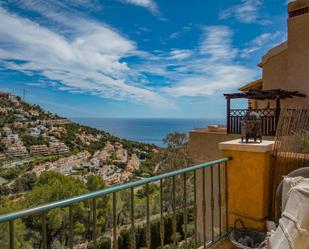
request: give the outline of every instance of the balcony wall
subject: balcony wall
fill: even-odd
[[[223,155],[222,151],[218,149],[218,144],[221,142],[241,137],[239,134],[228,134],[222,129],[215,130],[201,129],[191,130],[189,137],[189,153],[196,163],[200,163],[214,160],[222,157]],[[212,218],[212,193],[211,188],[213,185],[213,208],[214,226],[217,231],[220,227],[219,222],[219,197],[218,167],[213,168],[213,182],[211,179],[211,168],[204,169],[205,192],[205,204],[206,236],[207,240],[211,240]],[[197,173],[197,216],[198,238],[203,241],[203,212],[204,214],[203,205],[203,170],[199,170]],[[225,177],[223,169],[221,167],[220,174],[221,181],[220,183],[222,196],[225,196]],[[226,216],[226,211],[223,207],[221,215],[221,221],[225,220]],[[226,232],[226,224],[221,223],[221,228]]]
[[[270,153],[273,141],[265,141],[261,144],[257,143],[245,144],[239,143],[240,139],[232,140],[237,136],[219,133],[192,131],[190,134],[189,148],[190,154],[194,160],[201,162],[224,156],[234,158],[228,165],[228,173],[227,178],[224,171],[220,171],[221,181],[219,184],[217,176],[213,180],[214,203],[213,210],[215,219],[214,224],[215,228],[220,227],[219,218],[219,185],[221,189],[221,202],[225,201],[224,197],[226,192],[226,179],[228,184],[227,188],[229,193],[228,206],[229,223],[227,227],[232,227],[236,219],[241,218],[247,227],[259,229],[264,229],[267,215],[269,179]],[[211,228],[211,222],[210,224],[212,205],[211,188],[211,168],[207,168],[204,173],[205,179],[203,184],[203,172],[201,169],[197,175],[197,183],[198,187],[197,194],[198,237],[202,239],[204,233],[203,220],[206,220],[206,229],[207,239],[209,239]],[[205,186],[206,204],[206,216],[203,216],[203,186]],[[220,151],[218,145],[224,141],[229,141],[232,145],[230,148],[222,147]],[[226,212],[221,213],[221,221],[226,219]],[[218,170],[214,169],[212,174],[217,175],[219,174]],[[227,224],[221,224],[222,228],[226,229]],[[225,207],[225,203],[221,206]]]
[[[218,145],[221,142],[230,140],[240,138],[240,134],[229,134],[225,131],[210,131],[206,129],[198,129],[190,131],[189,136],[189,145],[188,147],[190,155],[194,160],[197,163],[205,162],[214,160],[222,157],[223,155],[222,151],[219,150]]]

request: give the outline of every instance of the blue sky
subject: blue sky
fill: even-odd
[[[267,50],[286,39],[287,0],[103,0],[1,0],[0,5],[0,91],[9,91],[20,96],[26,88],[26,101],[38,104],[51,111],[69,117],[155,117],[178,118],[213,118],[224,117],[226,104],[222,93],[236,91],[242,85],[259,78],[262,72],[257,66],[262,56]],[[239,101],[236,105],[244,104]]]

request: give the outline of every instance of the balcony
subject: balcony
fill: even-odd
[[[32,248],[51,248],[51,240],[53,235],[49,228],[54,221],[50,220],[49,214],[61,209],[61,214],[68,217],[68,224],[64,224],[64,244],[66,248],[131,248],[155,248],[169,246],[174,248],[179,247],[201,247],[208,248],[225,245],[229,248],[229,243],[225,240],[228,229],[228,200],[227,169],[230,158],[225,156],[224,158],[171,172],[147,178],[134,182],[127,183],[92,192],[25,210],[5,214],[0,216],[0,231],[7,231],[7,247],[11,249],[16,248],[25,248],[20,243],[20,236],[31,236],[24,234],[16,234],[15,226],[20,226],[21,222],[27,225],[29,219],[36,219],[40,227],[40,233],[38,241]],[[90,232],[89,236],[83,236],[84,240],[77,243],[75,238],[74,229],[77,222],[74,213],[80,203],[84,203],[89,210]],[[126,195],[129,201],[129,223],[120,224],[117,214],[118,197],[121,193]],[[111,206],[106,218],[111,220],[110,224],[102,229],[102,223],[98,221],[98,203],[107,196],[111,198]],[[144,205],[146,216],[142,217],[135,211],[136,205],[138,190],[143,190],[146,197]],[[155,185],[158,189],[158,212],[153,212],[150,207],[151,196],[150,191]],[[123,235],[125,229],[128,236]]]
[[[243,99],[254,100],[256,103],[256,105],[262,104],[263,108],[256,108],[250,110],[257,112],[262,120],[262,136],[275,136],[279,120],[281,109],[282,101],[296,97],[306,98],[306,95],[298,92],[299,91],[288,91],[280,89],[264,90],[251,90],[243,92],[224,94],[227,101],[227,134],[241,134],[241,119],[249,109],[231,109],[231,99]],[[268,104],[266,106],[266,100]]]
[[[269,192],[271,186],[272,150],[275,142],[265,140],[261,143],[242,143],[238,139],[218,143],[223,158],[155,176],[124,184],[118,185],[25,210],[0,215],[0,238],[5,241],[0,241],[4,249],[37,248],[49,249],[60,248],[52,246],[53,238],[60,235],[52,233],[51,227],[57,224],[57,219],[50,218],[52,213],[57,213],[65,222],[61,221],[61,248],[89,249],[96,248],[112,249],[163,248],[212,248],[229,249],[233,247],[226,236],[240,218],[247,228],[257,229],[261,231],[266,231],[266,222],[271,216],[270,204],[273,196]],[[198,142],[190,141],[189,146],[193,152],[198,149],[204,153],[206,149]],[[77,229],[81,216],[87,220],[85,230]],[[119,209],[125,209],[126,219],[119,219]],[[23,242],[35,240],[31,247],[24,247]],[[28,229],[24,232],[19,231],[22,226]],[[82,216],[77,215],[78,210],[83,210]],[[102,213],[102,204],[106,206],[106,210]],[[189,140],[195,140],[197,136],[192,136]]]

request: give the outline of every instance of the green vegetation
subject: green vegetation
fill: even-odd
[[[26,191],[31,188],[33,189],[26,194],[24,198],[13,202],[5,198],[0,199],[1,207],[11,207],[9,208],[0,208],[0,212],[4,213],[23,208],[28,208],[82,194],[87,192],[105,188],[107,184],[98,176],[94,175],[90,175],[85,183],[77,178],[53,172],[44,172],[37,178],[31,173],[17,179],[14,184],[14,188]],[[46,213],[47,221],[47,241],[49,248],[65,248],[68,244],[69,219],[68,208],[66,207],[52,210]],[[74,239],[75,243],[86,243],[92,239],[92,201],[86,201],[73,205],[74,229]],[[40,236],[42,223],[41,216],[34,216],[25,218],[17,222],[16,232],[17,236],[16,248],[25,248],[17,245],[29,245],[29,248],[38,248],[41,242]],[[112,227],[112,209],[110,195],[96,199],[97,223],[98,240],[99,248],[107,248],[110,244],[110,239],[105,237],[106,232]],[[130,190],[117,192],[117,207],[116,214],[118,227],[130,223]],[[146,212],[145,207],[147,190],[144,186],[137,190],[135,201],[135,219],[144,219]],[[159,187],[155,184],[149,184],[149,190],[151,215],[155,215],[159,213]],[[152,248],[156,248],[160,246],[160,220],[156,218],[151,221],[151,238]],[[144,223],[136,226],[136,242],[138,247],[146,247],[146,228]],[[164,218],[165,234],[165,243],[168,244],[172,242],[172,215],[166,213]],[[117,242],[120,249],[127,249],[130,242],[130,231],[123,228]],[[178,209],[177,214],[177,236],[178,240],[183,240],[184,236],[184,229],[182,209]],[[191,207],[189,209],[188,225],[189,237],[192,232],[191,225],[193,220]],[[7,225],[3,224],[0,227],[0,232],[5,230],[0,237],[7,236]],[[169,212],[168,203],[165,199],[165,212]],[[164,192],[167,193],[168,186],[164,184]],[[88,248],[92,248],[92,244],[88,243]],[[181,201],[176,204],[181,208]],[[166,198],[171,198],[166,193]],[[26,238],[32,238],[28,242]],[[188,207],[190,200],[188,196]],[[182,193],[177,193],[177,195],[182,195]]]
[[[77,151],[86,150],[93,155],[97,150],[102,149],[105,145],[108,140],[113,144],[117,142],[121,143],[128,152],[128,154],[132,154],[137,150],[149,152],[157,146],[153,145],[150,145],[118,138],[109,134],[109,133],[97,130],[97,129],[75,123],[63,125],[66,130],[66,134],[61,137],[61,141],[63,142],[73,150]],[[84,144],[75,134],[84,134],[91,135],[95,137],[100,137],[99,141],[94,141],[88,144]]]
[[[151,221],[150,228],[150,237],[151,249],[161,248],[160,227],[160,219],[156,219]],[[172,236],[173,231],[172,226],[173,221],[172,215],[164,215],[164,243],[167,247],[172,244],[173,239]],[[147,248],[146,235],[146,225],[140,225],[135,228],[135,238],[136,248]],[[131,229],[122,229],[118,238],[118,249],[131,249]],[[176,212],[176,229],[177,231],[176,236],[178,242],[184,240],[184,223],[183,216],[182,212]],[[103,249],[111,249],[111,239],[108,237],[102,237],[98,242],[98,248]],[[188,218],[188,237],[192,236],[194,232],[192,228],[193,222],[192,210],[190,208]],[[88,244],[87,249],[93,249],[93,244],[92,242]],[[193,249],[193,242],[189,242],[189,246],[191,245]]]
[[[20,220],[18,220],[14,222],[15,233],[14,248],[21,249],[28,249],[32,248],[31,245],[31,241],[28,240],[26,234],[26,227],[24,223]],[[1,196],[0,197],[0,214],[8,213],[21,208],[20,203],[16,202],[14,202],[5,197]],[[9,248],[9,244],[8,223],[1,223],[0,226],[0,248]]]
[[[5,149],[5,145],[4,144],[0,142],[0,152],[3,152]]]
[[[77,178],[72,177],[53,172],[43,172],[37,180],[31,192],[28,193],[23,204],[24,207],[33,207],[41,204],[48,203],[58,200],[67,198],[105,187],[105,184],[101,178],[97,176],[89,176],[87,180],[87,184]],[[47,239],[49,245],[61,242],[68,241],[68,229],[69,223],[68,208],[59,208],[47,212]],[[91,238],[92,231],[91,206],[91,202],[82,202],[75,205],[73,210],[74,222],[74,230],[78,239],[82,241]],[[97,211],[97,218],[98,232],[103,232],[106,221],[106,214],[109,204],[109,197],[105,197],[103,198],[97,199],[96,207]],[[41,220],[39,217],[29,218],[24,219],[25,223],[32,234],[39,233],[41,230]],[[34,239],[33,244],[40,243],[36,241],[33,235]]]
[[[111,144],[120,143],[129,155],[136,154],[141,160],[140,169],[134,172],[132,177],[143,177],[173,170],[190,165],[192,161],[188,155],[187,148],[187,136],[182,133],[175,133],[169,134],[164,141],[168,148],[158,150],[157,146],[120,139],[102,131],[75,123],[66,124],[51,128],[47,125],[48,130],[43,136],[33,137],[29,135],[29,128],[42,124],[46,120],[60,118],[59,116],[46,112],[36,105],[30,105],[20,100],[20,107],[14,109],[10,103],[0,97],[0,107],[6,107],[6,114],[1,117],[0,124],[10,127],[12,132],[19,134],[22,142],[28,148],[32,145],[49,145],[47,138],[51,134],[70,148],[70,152],[62,154],[43,156],[30,156],[20,161],[21,165],[13,167],[0,169],[0,176],[10,182],[0,186],[0,194],[5,195],[12,194],[13,201],[0,196],[0,214],[33,207],[93,191],[106,188],[106,184],[100,176],[86,173],[81,170],[74,176],[66,176],[62,174],[50,171],[43,172],[38,178],[31,170],[37,165],[58,160],[85,150],[92,155],[97,151],[103,149],[108,140]],[[144,223],[146,212],[145,206],[147,195],[149,195],[151,222],[151,237],[152,249],[160,247],[160,223],[158,216],[160,209],[160,190],[157,183],[149,184],[148,194],[145,185],[135,189],[135,218],[139,220],[136,226],[136,247],[146,247],[146,228]],[[48,248],[55,249],[66,248],[68,244],[69,232],[69,211],[67,207],[52,210],[46,213],[47,233],[47,240]],[[73,218],[74,244],[84,243],[89,249],[93,247],[91,242],[92,238],[93,221],[92,212],[94,203],[90,200],[73,205]],[[15,222],[15,248],[42,248],[41,234],[42,226],[41,215],[32,217],[26,217]],[[113,223],[111,201],[111,196],[96,198],[97,229],[99,248],[110,248],[111,242],[108,236]],[[130,230],[125,229],[130,222],[130,210],[131,204],[130,189],[117,193],[116,222],[118,226],[122,226],[118,242],[119,249],[128,249],[130,242]],[[165,245],[172,242],[171,190],[172,182],[167,178],[164,182],[164,209]],[[182,177],[176,177],[176,206],[181,208],[183,195],[182,186],[183,181]],[[8,241],[7,224],[0,224],[0,248],[6,248]],[[184,239],[183,215],[180,210],[177,214],[177,240]],[[105,163],[125,169],[126,163],[120,163],[113,151]],[[23,114],[29,111],[25,116],[30,122],[15,122],[15,114]],[[189,179],[191,174],[188,174],[188,192],[192,191],[192,184]],[[188,205],[192,202],[192,194],[187,194]],[[4,144],[0,142],[0,153],[5,150]],[[190,208],[189,228],[192,224],[192,217]],[[34,116],[29,114],[35,112]],[[117,165],[112,161],[117,161]],[[189,234],[193,231],[189,229]]]
[[[34,137],[30,135],[23,135],[21,138],[22,141],[25,146],[28,147],[34,145],[48,145],[48,141],[41,136],[37,137]]]
[[[0,172],[0,176],[7,180],[11,180],[17,178],[19,174],[19,170],[16,168],[8,168],[10,169],[2,170]]]
[[[12,192],[15,193],[26,192],[32,190],[32,188],[36,182],[37,178],[35,174],[33,173],[27,173],[18,178],[16,180],[13,184],[12,187]]]

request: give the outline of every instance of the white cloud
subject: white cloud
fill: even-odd
[[[178,97],[183,96],[206,96],[216,94],[220,94],[225,91],[227,92],[232,89],[236,88],[245,83],[252,81],[256,76],[256,71],[248,68],[237,63],[237,59],[238,51],[232,45],[232,37],[233,33],[227,26],[212,26],[204,28],[201,42],[199,47],[194,53],[194,58],[189,60],[181,66],[176,69],[176,75],[181,75],[178,79],[178,84],[161,89],[162,91],[172,96]]]
[[[23,72],[30,75],[39,75],[44,76],[48,84],[61,90],[76,93],[86,93],[112,99],[123,100],[168,108],[175,108],[174,97],[189,96],[206,96],[221,93],[235,88],[254,79],[256,75],[256,71],[240,64],[237,59],[241,52],[233,46],[233,31],[225,26],[210,26],[202,28],[201,38],[196,48],[187,49],[174,48],[169,51],[143,51],[139,50],[136,43],[106,24],[96,22],[86,18],[75,11],[60,11],[52,5],[45,5],[40,2],[34,1],[27,7],[45,17],[46,17],[41,25],[20,16],[15,15],[0,7],[0,66],[6,68]],[[137,61],[126,63],[125,58],[133,55],[139,59]],[[148,74],[160,77],[153,77],[151,82],[149,82]],[[259,39],[254,43],[259,44]]]
[[[69,39],[62,35],[29,20],[9,13],[4,9],[0,7],[0,17],[1,21],[0,30],[0,63],[6,68],[20,71],[29,74],[37,74],[45,77],[49,80],[61,83],[62,90],[66,90],[86,92],[107,98],[122,99],[129,99],[134,102],[163,105],[169,102],[155,92],[142,86],[137,86],[130,84],[132,75],[130,69],[126,63],[121,61],[121,59],[135,52],[137,47],[134,43],[104,24],[100,24],[83,19],[69,17],[72,23],[83,28],[78,28],[72,27],[74,36]]]
[[[159,11],[157,6],[154,0],[121,0],[121,1],[126,3],[131,4],[142,7],[148,9],[151,13],[155,14],[159,14]]]
[[[189,23],[189,24],[185,26],[179,31],[171,33],[169,36],[170,39],[175,39],[183,35],[188,32],[192,29],[192,23]]]
[[[192,51],[191,51],[187,49],[175,49],[170,52],[170,57],[168,57],[168,59],[173,60],[181,60],[189,58],[192,54]]]
[[[164,90],[171,95],[176,97],[185,96],[189,96],[193,97],[200,96],[207,96],[215,94],[226,92],[232,89],[236,88],[245,83],[249,82],[254,79],[254,72],[250,70],[245,67],[236,65],[232,65],[216,64],[217,65],[204,66],[202,75],[198,75],[191,77],[186,77],[177,85],[173,87],[169,87]]]
[[[232,32],[228,27],[224,26],[210,26],[205,28],[204,27],[202,40],[200,46],[200,50],[203,54],[210,55],[211,59],[216,60],[228,59],[234,57],[235,57],[237,50],[231,47],[232,37]]]
[[[256,52],[262,49],[274,47],[273,46],[280,43],[284,41],[286,37],[285,36],[283,32],[277,31],[273,33],[264,33],[258,36],[248,43],[246,47],[245,48],[241,50],[240,55],[242,57],[247,57]]]
[[[270,22],[267,20],[262,20],[259,15],[259,12],[262,5],[262,0],[242,0],[242,4],[235,5],[220,12],[219,17],[221,19],[225,19],[233,17],[234,18],[240,22],[245,23],[255,23],[266,24]]]

